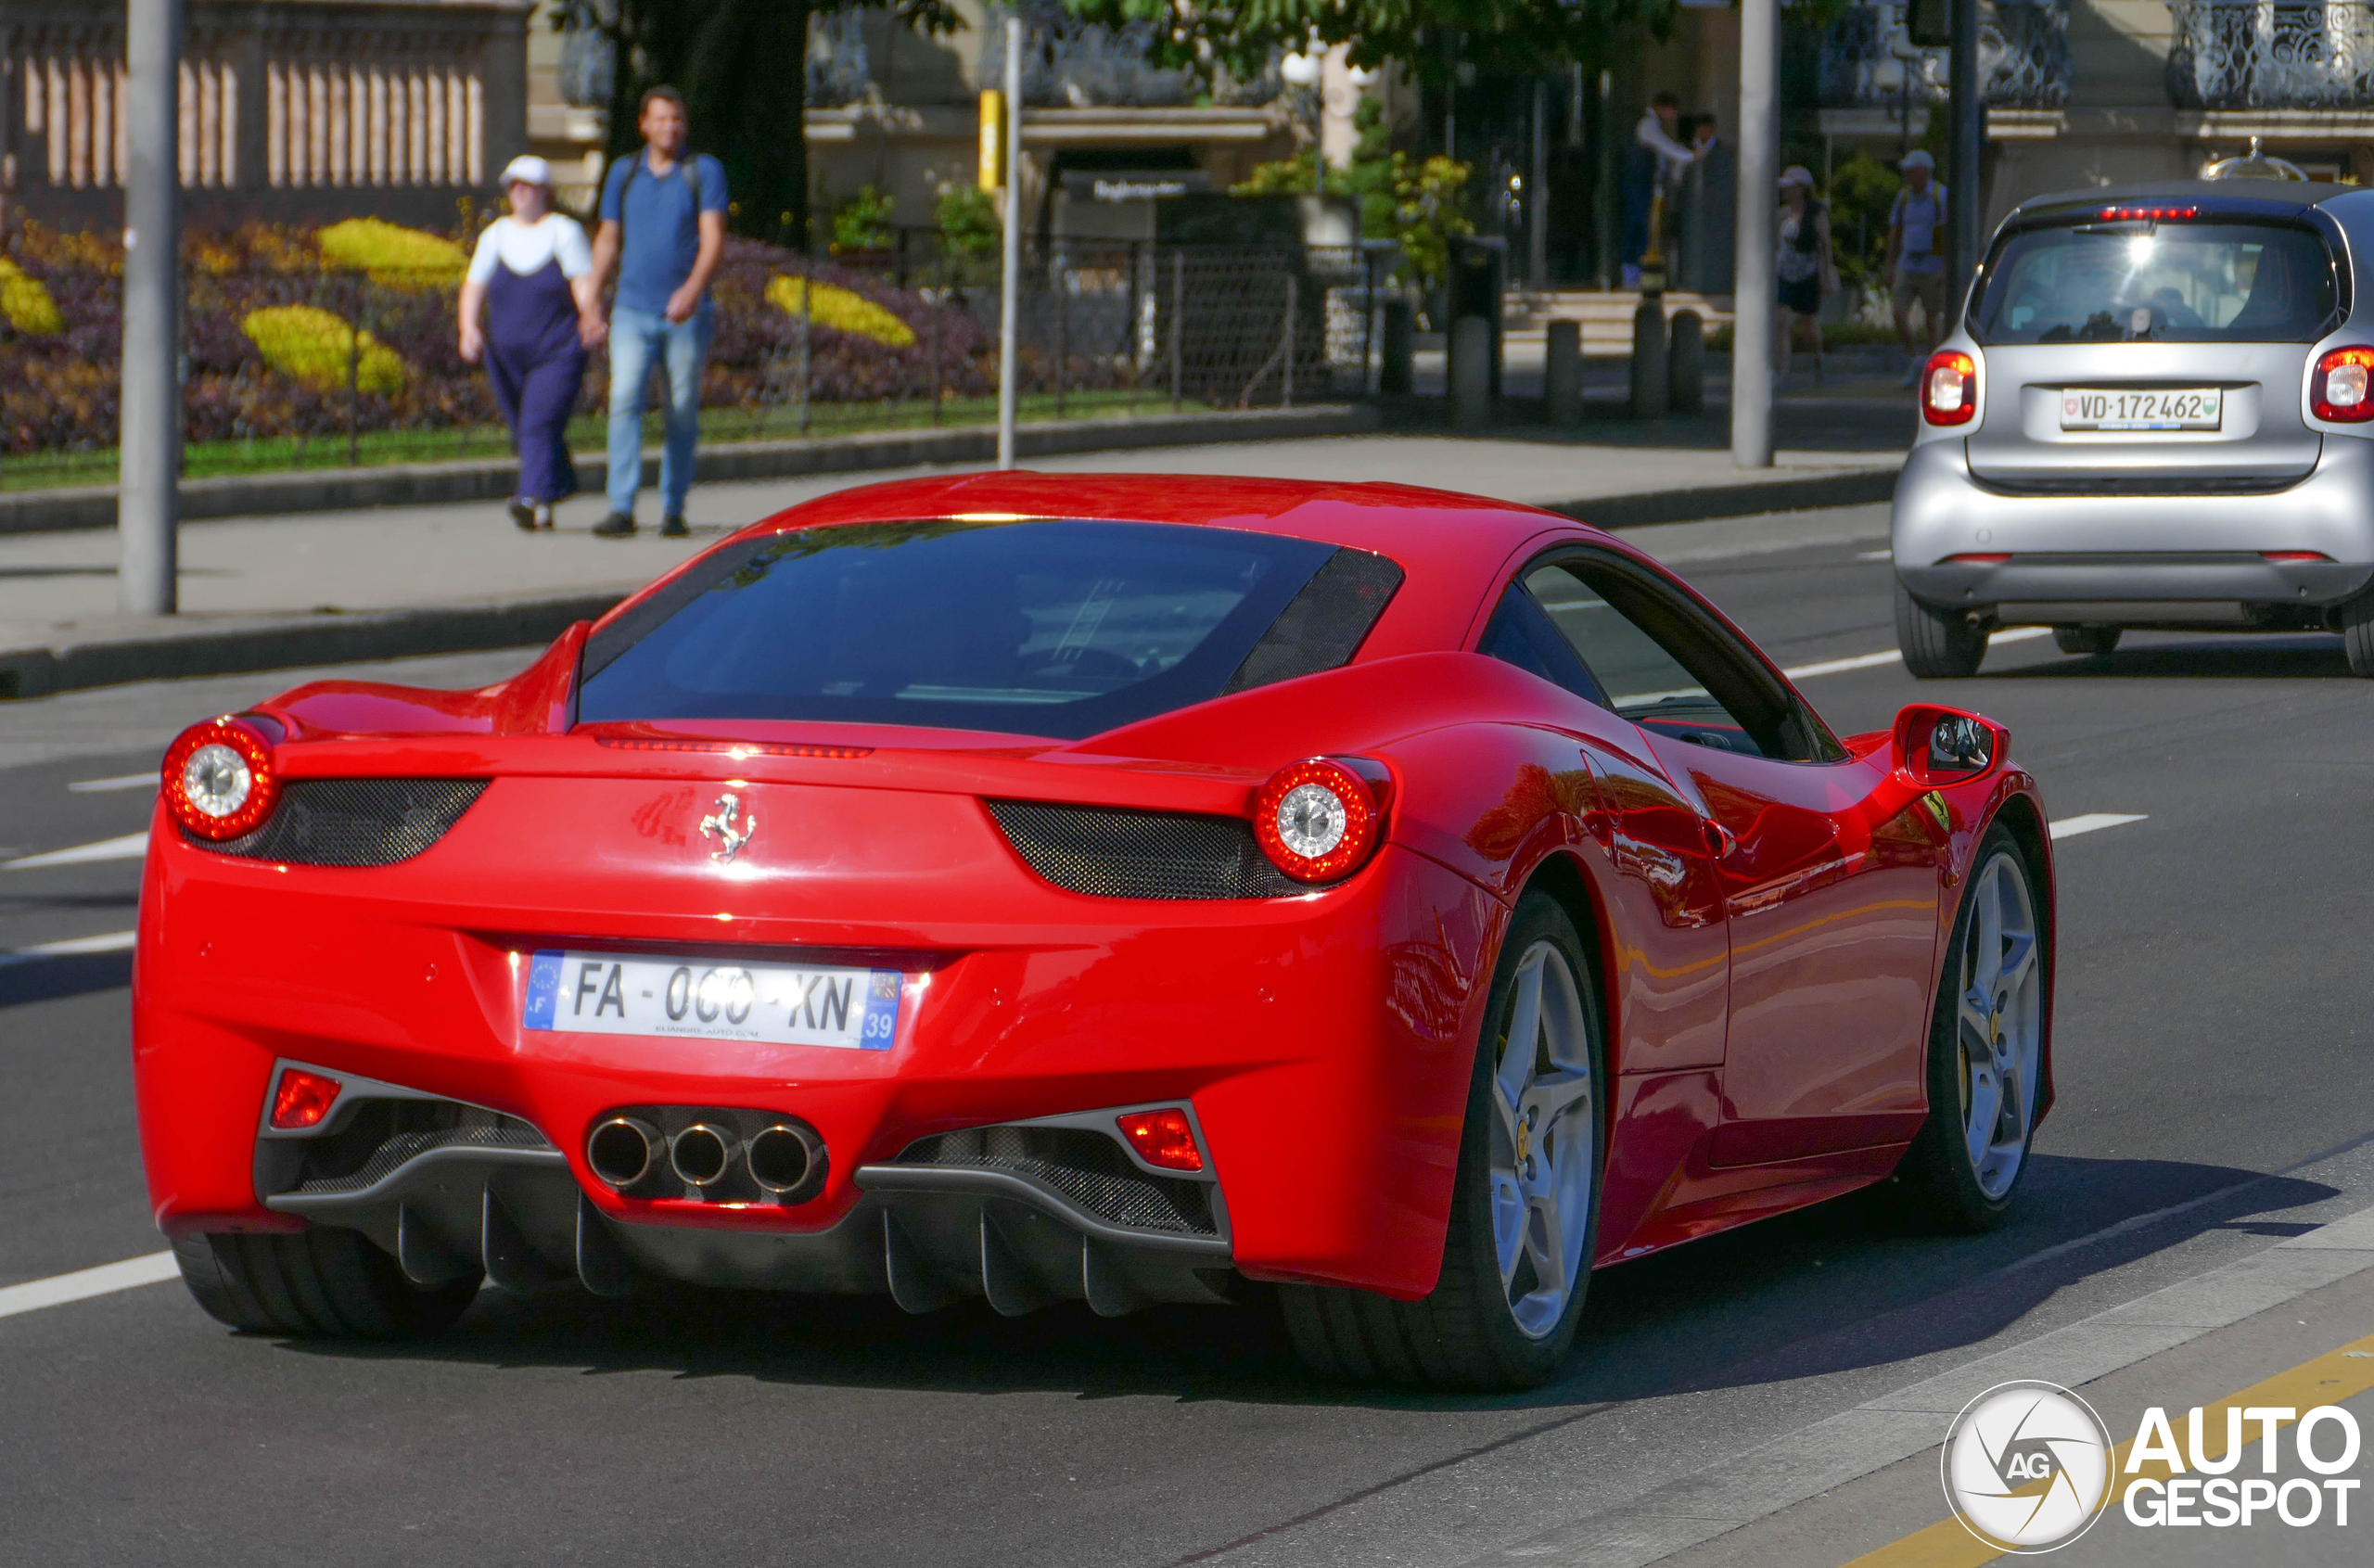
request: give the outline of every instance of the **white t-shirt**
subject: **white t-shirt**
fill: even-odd
[[[574,280],[593,271],[590,243],[581,224],[568,216],[555,211],[530,224],[507,215],[497,220],[481,234],[466,274],[469,283],[483,285],[491,280],[498,261],[515,274],[531,275],[557,258],[564,277]]]

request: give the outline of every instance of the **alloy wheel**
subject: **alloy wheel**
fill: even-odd
[[[1526,950],[1516,970],[1508,1022],[1491,1086],[1494,1115],[1489,1165],[1493,1232],[1501,1285],[1515,1325],[1529,1338],[1542,1339],[1555,1332],[1589,1262],[1582,1256],[1597,1180],[1597,1123],[1588,1017],[1572,967],[1559,945],[1543,939]]]
[[[2042,978],[2035,911],[2024,869],[2016,854],[1997,850],[1978,873],[1971,894],[1972,905],[1958,960],[1959,979],[1956,1027],[1965,1144],[1977,1185],[1989,1200],[2007,1194],[2021,1171],[2033,1122],[2040,1053]]]

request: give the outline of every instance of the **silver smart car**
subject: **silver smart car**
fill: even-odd
[[[2132,185],[2038,198],[2017,208],[1996,235],[1961,324],[1929,362],[1921,381],[1921,425],[1895,494],[1892,531],[1899,648],[1916,677],[1968,676],[1978,669],[1995,627],[2047,625],[2066,653],[2107,654],[2126,628],[2339,631],[2355,674],[2374,671],[2374,189],[2252,178]]]

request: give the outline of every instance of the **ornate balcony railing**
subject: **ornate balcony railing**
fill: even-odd
[[[2349,108],[2374,106],[2374,6],[2362,0],[2341,3],[2301,3],[2297,0],[2170,0],[2174,26],[2166,76],[2169,96],[2176,107],[2201,109]]]
[[[2004,108],[2055,109],[2066,105],[2072,78],[2068,43],[2069,0],[1995,0],[1982,7],[1979,57],[1986,103]],[[1942,69],[1934,80],[1920,62],[1899,59],[1889,51],[1889,40],[1902,32],[1902,0],[1857,0],[1826,29],[1819,46],[1819,91],[1821,104],[1828,108],[1895,108],[1907,96],[1914,105],[1934,102],[1943,97]]]

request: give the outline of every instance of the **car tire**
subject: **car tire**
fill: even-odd
[[[199,1234],[177,1239],[172,1249],[189,1292],[209,1314],[231,1328],[292,1336],[399,1339],[434,1336],[453,1327],[476,1296],[482,1280],[476,1272],[444,1286],[422,1287],[404,1276],[394,1258],[356,1230],[320,1226],[291,1235]]]
[[[1973,624],[1966,612],[1935,607],[1917,599],[1899,581],[1895,587],[1895,614],[1899,649],[1908,671],[1918,679],[1964,678],[1976,674],[1987,649],[1987,633],[1984,626]]]
[[[2340,618],[2348,666],[2352,674],[2361,678],[2374,678],[2374,594],[2368,594],[2342,606]]]
[[[2088,625],[2053,628],[2051,633],[2056,647],[2064,655],[2096,657],[2105,656],[2114,651],[2121,639],[2123,629],[2118,627]]]
[[[2036,901],[2035,872],[2013,835],[1998,822],[1984,837],[1964,885],[1934,1006],[1925,1064],[1929,1115],[1898,1169],[1897,1178],[1920,1217],[1948,1232],[1975,1233],[1995,1230],[2007,1218],[2028,1160],[2041,1088],[2044,1005],[2052,962],[2050,929]]]
[[[1585,1301],[1596,1244],[1606,1100],[1602,1013],[1580,936],[1562,904],[1538,890],[1522,898],[1502,944],[1474,1067],[1455,1173],[1440,1275],[1431,1294],[1409,1303],[1353,1288],[1283,1285],[1279,1296],[1289,1337],[1305,1366],[1326,1378],[1463,1390],[1534,1388],[1554,1375],[1571,1344]],[[1521,1059],[1510,1051],[1512,1028],[1530,1035],[1531,1057]]]

